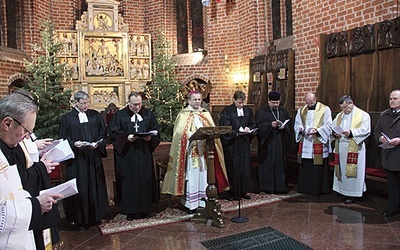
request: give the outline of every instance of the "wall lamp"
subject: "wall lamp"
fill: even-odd
[[[233,81],[236,87],[236,89],[246,89],[248,84],[248,80],[246,74],[242,73],[237,73],[233,75]]]

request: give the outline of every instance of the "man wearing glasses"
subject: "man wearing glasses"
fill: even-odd
[[[370,118],[369,114],[354,105],[353,99],[349,96],[345,95],[339,99],[339,105],[342,111],[338,113],[332,124],[333,128],[333,135],[335,138],[335,148],[334,150],[335,158],[334,177],[333,190],[343,195],[344,204],[351,204],[355,202],[353,197],[361,197],[366,190],[365,179],[366,151],[366,147],[364,141],[370,134],[371,129]]]
[[[47,165],[51,168],[55,166],[50,162],[44,159],[34,167],[28,166],[28,155],[25,155],[23,150],[19,144],[24,138],[29,138],[36,122],[37,105],[29,94],[21,91],[10,94],[0,100],[0,197],[0,219],[1,223],[0,238],[0,249],[43,249],[35,244],[32,229],[39,230],[43,221],[43,216],[53,208],[53,206],[62,195],[56,194],[48,194],[38,195],[38,191],[45,187],[46,180],[50,181]]]
[[[74,94],[75,107],[61,118],[59,129],[59,138],[67,139],[74,153],[75,158],[67,161],[65,177],[66,181],[76,178],[79,194],[66,198],[63,202],[67,221],[76,229],[87,228],[100,223],[102,218],[109,212],[108,198],[102,158],[107,156],[106,151],[106,126],[104,121],[99,112],[92,109],[88,109],[89,103],[89,97],[87,93],[83,91],[79,91]]]

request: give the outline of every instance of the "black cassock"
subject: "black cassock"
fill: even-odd
[[[20,145],[18,145],[14,148],[8,148],[0,139],[0,147],[2,151],[11,165],[17,164],[17,168],[24,190],[28,191],[32,197],[37,197],[40,191],[51,187],[51,182],[50,177],[43,162],[34,163],[30,168],[26,168],[27,160],[26,162],[26,157]],[[52,242],[54,244],[60,240],[57,227],[61,220],[57,205],[56,203],[51,210],[39,216],[33,216],[29,229],[33,229],[36,248],[38,250],[44,250],[45,248],[42,230],[47,228],[51,228]]]
[[[239,128],[248,127],[253,130],[256,126],[252,110],[248,107],[243,107],[244,116],[238,116],[237,109],[234,103],[224,109],[221,113],[220,122],[220,126],[232,126],[232,133],[221,137],[224,153],[225,163],[229,180],[231,187],[230,193],[237,198],[241,195],[252,190],[253,186],[250,164],[250,145],[251,141],[254,137],[254,134],[239,135]],[[240,195],[239,192],[239,186],[240,188]]]
[[[290,118],[287,110],[282,107],[279,107],[279,116],[277,110],[271,109],[268,104],[256,111],[256,123],[258,128],[258,154],[259,162],[258,167],[259,187],[262,191],[269,192],[282,193],[286,192],[285,172],[286,168],[286,158],[291,136],[291,122],[287,123],[284,129],[273,128],[271,124],[272,122],[277,120],[277,117],[282,122]]]
[[[151,136],[151,141],[146,141],[141,137],[132,142],[127,141],[128,135],[138,133],[145,133],[154,130],[159,131],[158,123],[153,113],[149,109],[142,108],[139,113],[143,120],[136,123],[131,121],[131,117],[135,114],[127,107],[116,112],[113,117],[109,125],[109,134],[114,147],[115,167],[117,202],[124,214],[131,214],[150,213],[152,202],[157,202],[159,197],[159,184],[157,180],[153,162],[153,152],[160,142],[159,134]]]
[[[64,207],[67,221],[76,223],[85,226],[90,226],[100,221],[109,211],[109,205],[104,170],[102,162],[102,157],[106,157],[106,125],[99,112],[90,109],[86,111],[88,122],[80,123],[77,110],[73,109],[61,118],[59,130],[59,138],[67,139],[74,153],[74,159],[66,160],[66,170],[65,177],[66,181],[76,178],[77,180],[78,194],[63,200]],[[96,142],[103,139],[95,149],[86,147],[79,148],[73,145],[77,141]]]

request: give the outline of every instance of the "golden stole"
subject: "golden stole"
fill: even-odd
[[[319,140],[315,133],[312,135],[313,139],[313,143],[314,161],[314,165],[322,165],[323,163],[323,149],[322,144]],[[324,116],[326,109],[326,105],[322,104],[323,103],[318,102],[316,106],[313,122],[313,124],[314,128],[318,128],[322,126],[324,121]],[[308,106],[306,104],[300,111],[300,115],[303,126],[304,127],[306,127],[306,119],[308,110]],[[298,163],[302,164],[301,163],[301,160],[303,144],[304,137],[303,137],[299,144],[298,153]]]
[[[356,177],[357,175],[358,150],[358,145],[354,140],[350,139],[349,141],[349,145],[347,157],[347,163],[346,167],[345,176],[350,177]],[[354,110],[354,114],[352,118],[351,125],[351,129],[360,127],[362,123],[362,111],[357,108]],[[335,157],[334,161],[335,165],[335,174],[339,179],[341,175],[339,164],[339,154],[338,156],[339,148],[339,143],[337,138],[335,141],[335,153],[334,157]],[[338,118],[336,124],[336,126],[340,126],[343,116],[343,111],[339,113]]]

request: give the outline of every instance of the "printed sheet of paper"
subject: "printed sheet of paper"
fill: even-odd
[[[78,190],[76,182],[76,178],[70,180],[69,181],[56,186],[45,190],[40,191],[40,194],[48,193],[51,194],[61,194],[65,197],[63,198],[57,199],[60,200],[69,197],[78,193]]]
[[[55,162],[61,162],[69,159],[74,158],[74,154],[67,140],[62,139],[60,140],[56,140],[59,141],[55,146],[44,154],[48,160],[49,159],[50,159]]]

